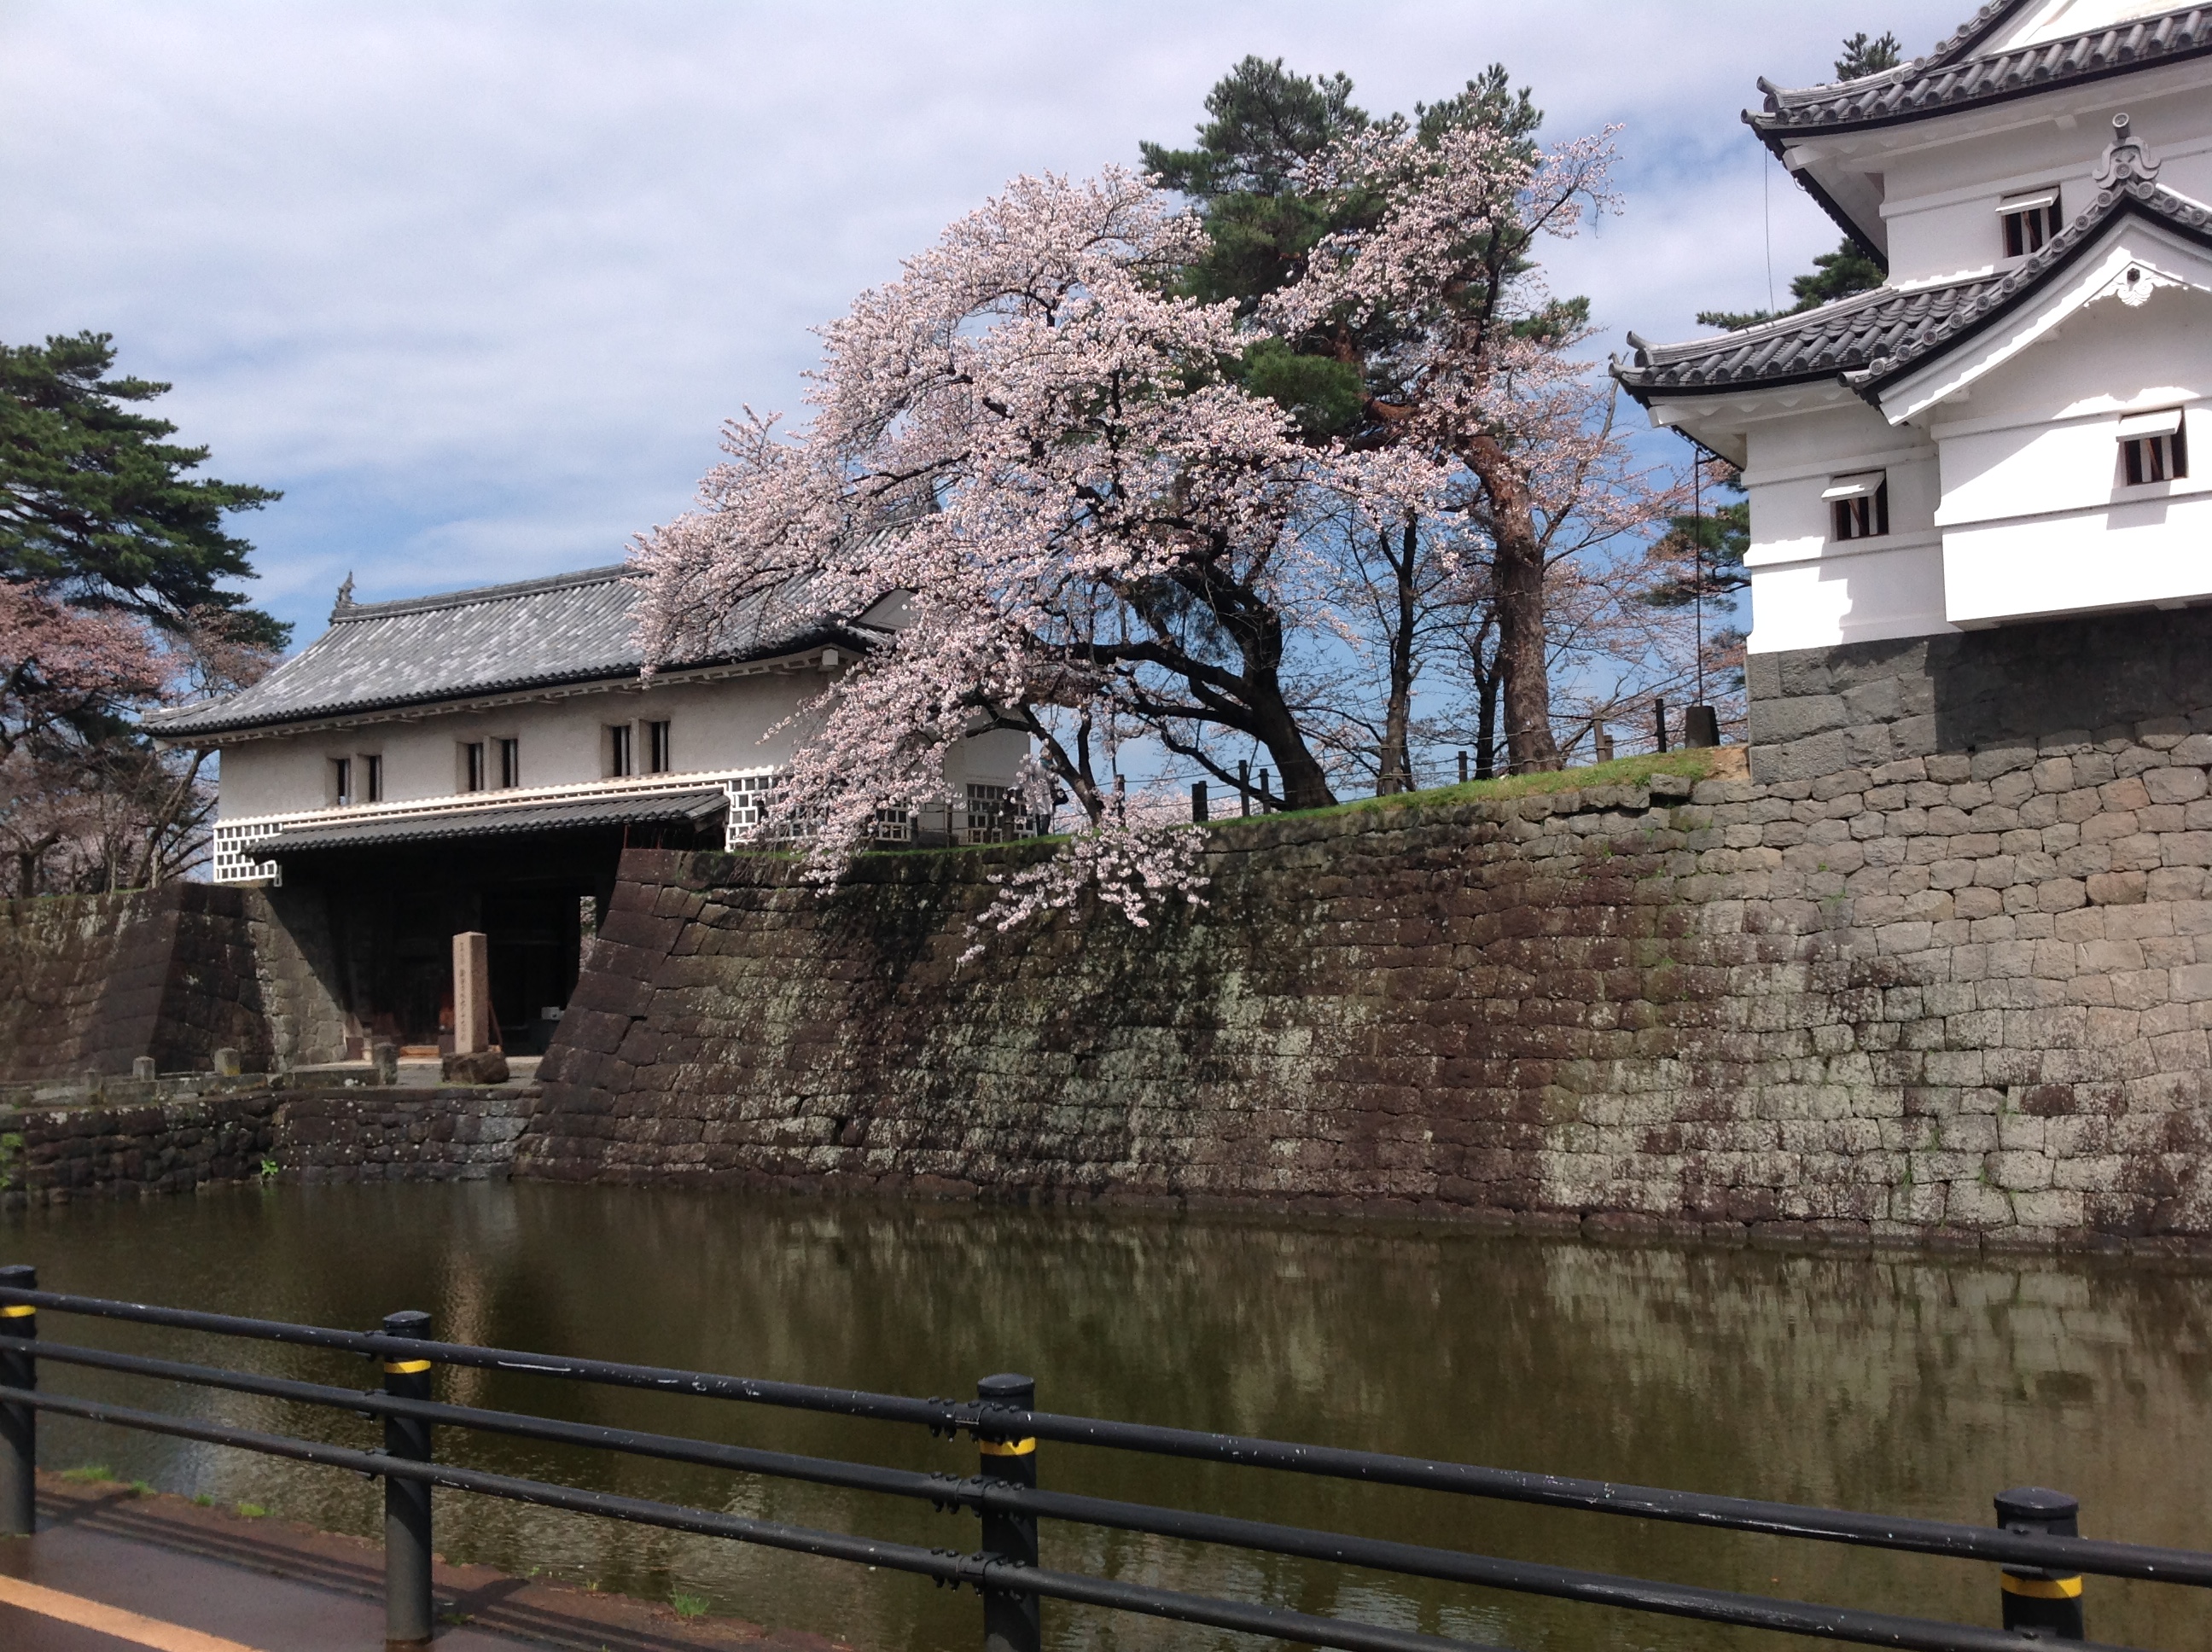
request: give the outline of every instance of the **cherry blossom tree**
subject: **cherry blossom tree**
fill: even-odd
[[[1248,57],[1211,89],[1192,149],[1145,144],[1146,162],[1160,182],[1185,194],[1208,228],[1206,252],[1181,277],[1185,291],[1230,300],[1274,334],[1249,344],[1237,368],[1242,383],[1293,411],[1304,440],[1356,454],[1416,455],[1449,483],[1431,493],[1427,514],[1395,510],[1385,522],[1352,504],[1338,513],[1336,610],[1353,668],[1339,673],[1313,714],[1319,739],[1384,793],[1413,785],[1416,726],[1435,734],[1434,708],[1416,718],[1416,685],[1432,660],[1459,655],[1463,636],[1546,691],[1548,675],[1524,669],[1533,638],[1540,665],[1577,670],[1579,655],[1555,647],[1549,586],[1597,577],[1620,558],[1635,559],[1663,510],[1666,479],[1627,462],[1607,398],[1589,393],[1592,364],[1572,359],[1588,329],[1585,305],[1544,291],[1534,251],[1546,234],[1571,233],[1607,200],[1605,137],[1547,153],[1535,142],[1542,114],[1498,64],[1409,119],[1376,120],[1353,103],[1345,76],[1310,77]],[[1520,766],[1555,762],[1573,718],[1556,729],[1528,714]],[[1485,728],[1498,723],[1502,667],[1476,685]],[[1462,457],[1483,436],[1504,451],[1486,480]],[[1531,395],[1531,367],[1490,348],[1519,346],[1555,393]],[[1568,558],[1600,564],[1586,574],[1565,568]],[[1566,698],[1579,701],[1589,686],[1576,678]]]
[[[1604,138],[1540,154],[1511,131],[1429,120],[1351,124],[1305,164],[1314,191],[1357,193],[1371,205],[1317,242],[1296,278],[1258,303],[1194,292],[1186,276],[1206,258],[1206,222],[1155,183],[1114,167],[1089,180],[1021,178],[828,326],[799,428],[750,412],[729,427],[696,510],[639,538],[642,645],[653,662],[711,656],[732,623],[769,627],[829,613],[875,629],[875,643],[794,716],[798,741],[763,830],[800,835],[811,876],[834,881],[891,811],[921,817],[947,806],[947,759],[963,739],[993,729],[1021,732],[1035,754],[1024,783],[1033,811],[1068,799],[1084,823],[1060,861],[1010,878],[983,927],[1002,928],[1095,889],[1133,917],[1199,882],[1188,833],[1169,830],[1164,799],[1121,798],[1109,782],[1119,744],[1138,733],[1225,778],[1228,746],[1264,750],[1292,808],[1332,803],[1329,689],[1369,619],[1388,637],[1382,766],[1408,780],[1413,659],[1425,604],[1477,580],[1496,594],[1510,735],[1519,767],[1556,765],[1544,631],[1547,569],[1650,518],[1652,490],[1626,461],[1599,396],[1565,353],[1588,333],[1580,307],[1548,301],[1526,258],[1539,234],[1570,233],[1587,203],[1603,200]],[[1328,432],[1258,381],[1300,376],[1291,356],[1334,334],[1360,336],[1365,435]],[[1346,538],[1381,553],[1388,575],[1357,574],[1342,555]]]
[[[1591,334],[1584,303],[1553,298],[1532,254],[1542,237],[1573,235],[1590,212],[1611,206],[1609,132],[1541,149],[1528,137],[1533,112],[1501,104],[1503,79],[1498,74],[1416,122],[1394,117],[1342,137],[1305,163],[1304,188],[1361,199],[1366,210],[1315,245],[1303,274],[1262,301],[1260,319],[1303,352],[1336,354],[1360,370],[1366,427],[1354,440],[1365,446],[1410,448],[1466,479],[1452,505],[1484,544],[1510,764],[1516,769],[1557,768],[1546,616],[1547,571],[1564,556],[1582,554],[1663,517],[1670,494],[1665,483],[1634,466],[1612,424],[1610,397],[1591,386],[1591,364],[1572,354]]]
[[[635,560],[645,583],[641,639],[655,660],[708,652],[732,615],[867,614],[889,593],[902,593],[899,619],[802,714],[805,735],[781,780],[774,820],[806,825],[809,860],[830,877],[869,841],[884,809],[922,813],[945,803],[945,758],[963,738],[992,727],[1020,731],[1038,753],[1036,783],[1071,796],[1093,833],[1145,832],[1115,805],[1109,766],[1116,742],[1139,729],[1182,748],[1209,729],[1231,730],[1269,751],[1294,806],[1334,800],[1297,715],[1292,645],[1324,603],[1322,570],[1299,531],[1316,461],[1276,403],[1246,393],[1222,371],[1242,345],[1232,307],[1175,295],[1164,279],[1193,254],[1199,228],[1164,195],[1127,172],[1110,169],[1092,181],[1022,178],[824,331],[824,361],[811,383],[812,419],[793,437],[750,413],[726,431],[726,461],[706,477],[700,509],[641,539]]]
[[[71,607],[35,583],[0,580],[0,826],[15,863],[17,893],[36,893],[40,859],[58,845],[82,835],[97,816],[100,787],[85,760],[134,703],[154,701],[167,683],[165,663],[140,624],[115,610],[88,612]]]
[[[174,629],[156,628],[121,607],[82,608],[39,582],[0,580],[0,829],[19,896],[46,890],[94,890],[154,884],[188,871],[204,853],[214,799],[202,752],[161,752],[136,732],[136,718],[146,709],[201,694],[232,691],[257,679],[275,660],[258,618],[221,605],[196,606]]]

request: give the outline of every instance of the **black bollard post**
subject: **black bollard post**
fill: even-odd
[[[1663,698],[1655,699],[1655,714],[1656,749],[1661,754],[1668,751],[1668,735],[1666,714],[1666,703]]]
[[[1041,1614],[1038,1596],[984,1591],[985,1652],[1041,1652]],[[1035,1438],[991,1439],[988,1413],[978,1439],[981,1478],[1028,1488],[1036,1485]],[[1037,1523],[1032,1515],[987,1510],[983,1511],[981,1547],[986,1555],[1035,1567],[1038,1559]],[[984,1378],[977,1383],[978,1400],[1026,1411],[1035,1408],[1035,1381],[1018,1374],[1000,1374]]]
[[[1459,783],[1463,785],[1468,782],[1469,775],[1469,759],[1468,751],[1462,750],[1457,752],[1457,765]]]
[[[1250,813],[1250,777],[1249,760],[1240,760],[1238,766],[1239,817],[1249,817]]]
[[[2085,1637],[2081,1576],[2042,1569],[2007,1566],[2001,1576],[2002,1626],[2007,1630],[2036,1631],[2059,1640],[2082,1641]],[[2027,1534],[2079,1536],[2078,1500],[2060,1492],[2037,1486],[2003,1491],[1994,1498],[1997,1521],[2005,1531]]]
[[[1203,823],[1208,821],[1208,786],[1205,780],[1194,782],[1191,787],[1192,820],[1195,823]]]
[[[27,1405],[0,1405],[0,1534],[29,1536],[35,1532],[36,1410]],[[27,1391],[36,1388],[36,1363],[27,1345],[37,1337],[36,1309],[28,1304],[0,1303],[0,1385]],[[38,1289],[36,1268],[27,1264],[0,1267],[0,1285],[28,1291]]]
[[[428,1643],[433,1638],[431,1488],[426,1482],[385,1476],[385,1539],[388,1644]],[[386,1415],[384,1423],[384,1450],[388,1456],[419,1461],[431,1461],[431,1428],[426,1421]],[[430,1398],[429,1360],[386,1357],[381,1362],[386,1395],[423,1400]],[[381,1327],[386,1335],[427,1339],[432,1324],[428,1313],[409,1310],[386,1315]]]

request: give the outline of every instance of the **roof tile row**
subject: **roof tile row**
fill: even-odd
[[[234,695],[149,717],[148,726],[163,739],[175,740],[535,689],[636,677],[645,661],[634,635],[640,591],[627,566],[619,565],[525,582],[375,604],[340,604],[324,635],[257,683]],[[683,662],[694,665],[798,653],[827,641],[866,646],[848,628],[778,593],[743,604],[727,623],[711,659]]]
[[[1993,323],[2070,265],[2111,223],[2129,214],[2155,220],[2198,242],[2212,246],[2212,212],[2157,185],[2152,174],[2123,166],[2087,209],[2039,252],[2005,274],[1905,290],[1883,287],[1741,331],[1680,343],[1655,345],[1630,335],[1637,359],[1615,364],[1615,376],[1641,400],[1665,392],[1698,392],[1771,387],[1832,378],[1869,394]]]
[[[2058,39],[1991,53],[1984,50],[1989,40],[2033,0],[1997,0],[1928,55],[1882,73],[1839,83],[1790,90],[1760,82],[1767,98],[1765,112],[1747,112],[1746,119],[1772,144],[1808,133],[1879,126],[2008,99],[2212,52],[2212,6],[2191,6]]]

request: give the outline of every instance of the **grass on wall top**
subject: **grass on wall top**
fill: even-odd
[[[1319,814],[1406,806],[1510,799],[1567,790],[1639,783],[1657,774],[1697,780],[1711,778],[1717,772],[1741,772],[1741,748],[1722,747],[1680,750],[1615,759],[1610,762],[1553,771],[1527,773],[1389,795],[1352,799],[1325,809],[1298,812]]]

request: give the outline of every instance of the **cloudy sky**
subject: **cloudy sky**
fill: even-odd
[[[818,323],[1014,173],[1133,161],[1138,139],[1184,140],[1218,75],[1248,52],[1353,76],[1359,102],[1378,113],[1444,95],[1492,60],[1532,87],[1555,138],[1619,122],[1626,213],[1552,257],[1556,289],[1589,293],[1602,325],[1685,337],[1698,308],[1754,307],[1799,270],[1838,234],[1771,167],[1737,118],[1761,73],[1791,86],[1827,79],[1840,35],[1894,28],[1909,54],[1924,51],[1972,9],[1969,0],[1456,0],[848,4],[642,0],[591,4],[100,3],[100,0],[0,0],[0,185],[11,228],[0,264],[0,340],[93,328],[115,335],[125,369],[176,384],[161,407],[224,477],[281,488],[286,498],[245,525],[258,548],[259,599],[312,638],[349,569],[363,600],[512,579],[619,560],[631,534],[683,511],[729,414],[797,406]]]

